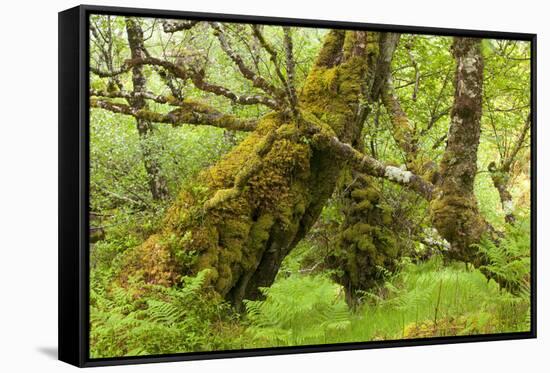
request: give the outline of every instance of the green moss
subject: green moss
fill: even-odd
[[[247,266],[251,266],[254,264],[258,254],[262,252],[264,248],[265,244],[269,238],[269,234],[272,227],[274,223],[274,219],[273,215],[269,213],[265,213],[259,217],[257,221],[251,226],[250,233],[248,239],[248,246],[252,248],[251,252],[245,256],[246,261],[243,263]]]
[[[383,211],[382,216],[382,221],[383,225],[389,226],[392,222],[393,221],[393,217],[391,211]]]
[[[364,200],[368,200],[370,201],[375,199],[378,195],[377,191],[372,189],[373,188],[367,188],[365,189],[354,189],[350,194],[352,198],[359,201]]]
[[[184,188],[167,214],[165,228],[161,235],[151,239],[151,243],[142,245],[138,256],[155,255],[157,259],[165,258],[172,268],[160,271],[154,264],[139,269],[151,278],[150,270],[156,273],[162,272],[195,274],[204,269],[212,269],[207,282],[220,294],[226,294],[235,284],[240,274],[252,270],[257,266],[270,234],[271,227],[277,222],[282,228],[292,232],[296,232],[301,217],[306,211],[308,200],[301,195],[308,193],[310,145],[299,142],[299,127],[294,123],[284,123],[279,115],[267,115],[260,123],[258,129],[215,165],[201,173],[193,187]],[[197,253],[197,260],[179,264],[177,259],[190,252]],[[251,177],[242,179],[239,189],[234,185],[239,183],[237,176],[250,171]],[[255,222],[253,215],[261,215]],[[166,285],[171,281],[163,280]]]
[[[314,67],[310,73],[304,85],[303,92],[301,99],[301,109],[313,115],[319,120],[329,125],[338,137],[346,141],[353,135],[346,126],[353,122],[358,103],[358,98],[361,93],[361,83],[364,77],[366,66],[366,62],[364,58],[357,56],[352,56],[343,63],[336,66],[327,67],[324,65]]]
[[[346,32],[342,30],[331,30],[327,35],[324,40],[323,46],[320,51],[315,62],[315,66],[322,67],[330,67],[335,64],[336,56],[338,56],[341,52],[345,37]]]
[[[471,245],[479,242],[480,238],[486,229],[486,224],[479,213],[476,200],[474,194],[464,193],[443,193],[430,202],[430,217],[434,225],[438,231],[451,245],[454,249],[451,252],[451,256],[455,259],[467,261],[474,261],[476,256],[476,251]]]
[[[337,270],[335,278],[346,290],[348,302],[356,298],[357,292],[370,290],[384,279],[384,273],[395,270],[399,252],[399,246],[390,227],[393,222],[392,213],[379,205],[380,194],[371,177],[356,174],[350,179],[354,182],[344,188],[348,191],[345,200],[344,211],[345,217],[334,253],[329,257],[328,266]]]
[[[373,203],[369,200],[364,200],[359,203],[354,205],[352,208],[353,211],[357,211],[358,212],[363,211],[367,210],[366,211],[370,210],[373,206]]]
[[[357,238],[357,248],[362,251],[368,251],[371,255],[376,250],[375,246],[374,246],[372,237],[368,235],[364,235]]]

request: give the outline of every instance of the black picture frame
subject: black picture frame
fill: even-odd
[[[59,136],[59,245],[58,249],[59,275],[59,360],[81,367],[224,358],[334,351],[458,343],[536,338],[537,323],[536,282],[536,128],[537,119],[536,102],[536,62],[537,34],[409,26],[389,25],[349,22],[205,13],[165,10],[81,5],[59,13],[58,51],[59,55]],[[531,111],[532,115],[531,140],[531,330],[527,332],[445,337],[308,346],[186,353],[163,355],[90,359],[88,355],[89,347],[89,288],[88,252],[89,146],[88,53],[88,20],[90,14],[98,14],[234,22],[276,25],[381,31],[448,36],[464,36],[501,39],[525,40],[531,42]]]

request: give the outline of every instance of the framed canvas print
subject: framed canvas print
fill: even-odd
[[[59,13],[59,358],[76,366],[89,366],[530,338],[536,337],[535,210],[536,36],[532,34],[447,29],[90,6],[81,6]]]

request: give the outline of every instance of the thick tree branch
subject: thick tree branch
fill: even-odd
[[[125,61],[123,67],[130,68],[141,65],[149,65],[158,66],[162,67],[173,74],[180,79],[185,80],[189,79],[190,77],[189,71],[172,62],[153,57],[143,57],[141,58],[133,58]]]
[[[410,122],[407,115],[402,108],[398,98],[393,88],[391,80],[391,76],[390,74],[382,90],[382,101],[389,115],[392,126],[392,134],[399,147],[402,149],[406,157],[406,164],[408,168],[418,173],[422,165],[418,162],[419,150],[414,126]]]
[[[102,90],[90,89],[90,96],[110,98],[122,98],[127,100],[131,100],[137,98],[141,98],[153,101],[162,104],[167,104],[173,106],[183,106],[186,104],[182,101],[174,97],[160,95],[156,95],[151,92],[139,92],[117,91],[110,91]]]
[[[356,48],[363,49],[363,53],[366,52],[369,43],[378,43],[377,48],[371,48],[370,52],[367,56],[367,63],[368,67],[366,80],[363,84],[362,91],[367,102],[360,105],[357,117],[357,123],[362,126],[371,110],[371,105],[378,102],[381,89],[390,71],[391,62],[400,37],[400,34],[390,33],[363,33],[358,34],[358,42]]]
[[[91,72],[101,78],[115,77],[129,71],[130,67],[125,65],[124,65],[120,67],[120,68],[109,71],[102,70],[99,68],[91,66],[89,66],[90,72]]]
[[[372,102],[377,100],[390,73],[390,69],[393,56],[399,42],[400,34],[394,33],[380,33],[380,52],[373,80],[372,86],[370,90],[370,98]]]
[[[512,196],[509,190],[510,175],[509,171],[505,171],[501,168],[497,168],[495,162],[491,162],[488,167],[489,172],[494,186],[498,191],[502,209],[503,209],[505,216],[505,221],[509,223],[515,222],[514,208],[514,204]]]
[[[90,107],[95,108],[99,108],[116,113],[128,115],[132,116],[138,119],[142,119],[157,123],[164,123],[179,126],[184,124],[197,125],[208,125],[229,130],[248,131],[253,131],[256,127],[257,120],[242,120],[233,115],[221,113],[201,103],[186,100],[183,106],[166,114],[163,114],[144,109],[136,110],[129,106],[124,104],[114,103],[110,101],[92,98],[90,100]]]
[[[235,103],[243,105],[247,105],[262,104],[276,110],[280,109],[280,106],[278,102],[272,98],[260,95],[239,95],[222,86],[207,82],[204,78],[204,73],[198,72],[191,75],[191,80],[198,89],[228,98]]]
[[[184,20],[186,21],[176,20],[163,20],[162,23],[163,31],[166,33],[172,33],[183,30],[189,30],[194,26],[200,21]]]
[[[452,51],[456,62],[455,77],[455,89],[453,106],[451,112],[451,123],[447,140],[447,145],[440,164],[441,180],[437,185],[435,198],[431,201],[430,206],[431,219],[435,227],[445,239],[450,242],[451,246],[449,253],[451,258],[469,262],[479,265],[481,259],[473,244],[478,244],[484,233],[490,233],[492,229],[479,212],[477,201],[474,191],[474,183],[477,172],[477,158],[481,129],[481,123],[484,61],[481,51],[481,39],[456,37],[453,42]]]
[[[318,127],[313,126],[309,128],[313,135],[313,140],[316,145],[332,152],[337,157],[346,161],[355,170],[368,175],[388,180],[406,187],[414,191],[429,201],[433,196],[434,186],[419,176],[410,171],[404,170],[398,167],[387,165],[368,155],[361,153],[350,145],[341,141],[329,131],[322,130]]]
[[[136,118],[136,125],[140,140],[140,147],[143,158],[143,162],[148,178],[149,189],[154,200],[163,200],[169,198],[169,193],[166,180],[162,172],[160,163],[156,155],[163,150],[157,148],[153,149],[147,140],[152,136],[154,129],[152,122],[149,120],[141,118]],[[148,106],[147,102],[143,96],[147,94],[147,78],[141,65],[132,66],[132,74],[131,72],[133,91],[127,101],[133,110],[137,111],[142,110],[147,110]],[[126,27],[128,42],[132,58],[140,58],[146,56],[143,31],[139,22],[136,18],[126,17]]]
[[[514,223],[516,219],[514,213],[514,202],[509,189],[511,175],[511,167],[517,156],[525,141],[531,125],[531,116],[529,113],[520,134],[509,155],[503,160],[498,168],[495,162],[491,162],[488,167],[493,183],[499,194],[502,208],[505,214],[505,221],[509,223]]]

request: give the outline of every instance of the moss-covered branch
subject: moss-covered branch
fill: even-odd
[[[205,80],[205,72],[199,69],[197,70],[186,69],[172,62],[153,57],[144,57],[135,57],[126,61],[119,69],[111,72],[102,71],[98,69],[91,68],[91,72],[101,77],[112,77],[125,73],[138,66],[145,65],[155,66],[164,68],[177,78],[185,81],[189,80],[200,90],[228,98],[233,102],[242,105],[252,105],[261,104],[274,109],[279,109],[282,105],[273,98],[257,94],[238,94],[221,85],[211,83]]]
[[[519,136],[514,145],[512,149],[506,158],[502,161],[500,169],[505,172],[509,172],[511,167],[513,163],[516,159],[519,152],[525,145],[529,131],[531,127],[531,115],[530,112],[527,116]]]
[[[339,194],[339,199],[344,218],[339,227],[329,255],[325,259],[325,265],[334,270],[333,278],[344,287],[347,303],[351,306],[356,306],[359,295],[384,281],[385,275],[394,271],[401,245],[396,242],[396,236],[390,227],[393,221],[392,212],[382,207],[381,202],[383,194],[377,186],[377,179],[370,174],[374,173],[380,177],[382,168],[389,170],[385,165],[381,165],[374,159],[365,155],[352,152],[351,155],[357,159],[363,157],[361,162],[354,163],[360,167],[354,167],[353,161],[348,160],[347,169],[352,166],[351,170],[344,172],[341,182],[343,189]],[[361,106],[358,118],[358,123],[364,123],[371,105],[378,100],[381,86],[389,72],[392,59],[400,34],[383,33],[381,34],[367,35],[366,42],[368,53],[369,68],[363,88],[363,94],[367,101]],[[350,145],[361,154],[364,148],[364,139],[360,136]],[[347,145],[337,144],[342,153],[330,150],[337,157],[341,154],[350,154]],[[395,173],[383,173],[385,180],[389,176],[399,176]],[[327,131],[324,143],[330,143],[330,135]],[[409,178],[406,172],[406,178],[393,178],[404,181]],[[404,170],[394,169],[400,172]]]
[[[138,119],[142,119],[157,123],[164,123],[178,126],[187,124],[192,125],[206,125],[237,131],[253,131],[256,127],[258,121],[251,119],[247,120],[241,119],[233,115],[222,113],[202,103],[190,100],[184,100],[178,108],[166,114],[160,113],[145,109],[135,109],[128,105],[92,97],[90,100],[90,107],[95,108],[99,108],[113,112],[132,116]]]
[[[391,63],[401,35],[397,33],[380,33],[380,48],[376,70],[372,78],[370,93],[370,98],[371,102],[377,101],[390,74]]]
[[[421,162],[419,159],[419,150],[417,138],[414,127],[403,109],[397,96],[392,84],[391,77],[389,77],[382,90],[382,101],[389,115],[392,126],[392,133],[396,142],[405,154],[407,168],[415,172],[420,172],[422,167]]]
[[[200,90],[228,98],[235,103],[243,105],[251,105],[262,104],[273,109],[280,109],[281,104],[271,97],[267,97],[259,94],[238,94],[221,85],[208,82],[205,78],[205,72],[200,69],[186,69],[179,65],[168,61],[152,57],[147,57],[143,58],[134,58],[125,62],[125,66],[149,65],[162,67],[171,73],[176,77],[184,81],[189,80]]]
[[[489,172],[494,186],[498,191],[501,204],[503,210],[505,215],[505,221],[512,224],[515,220],[514,211],[514,204],[512,196],[509,190],[510,172],[505,171],[501,168],[497,168],[497,167],[495,162],[491,162],[488,167]]]
[[[166,104],[172,106],[185,106],[184,100],[180,100],[175,97],[169,96],[157,95],[151,92],[131,92],[123,90],[118,90],[110,91],[106,90],[90,89],[89,93],[91,97],[106,98],[122,98],[126,100],[130,100],[136,98],[140,98],[153,101],[162,104]]]
[[[325,261],[327,266],[335,271],[334,278],[344,288],[348,305],[355,306],[360,295],[371,290],[385,280],[385,273],[391,273],[396,270],[400,251],[400,244],[397,240],[396,235],[391,229],[393,221],[392,211],[382,207],[383,192],[376,186],[374,177],[363,174],[353,170],[350,174],[352,180],[346,184],[342,194],[342,210],[345,216],[334,241],[334,246]]]

